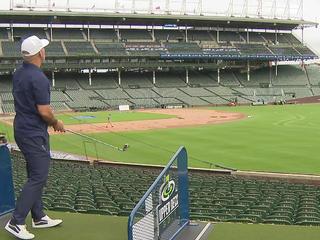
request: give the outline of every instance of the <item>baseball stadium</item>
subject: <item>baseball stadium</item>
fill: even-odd
[[[48,229],[32,229],[37,239],[152,240],[241,240],[320,239],[320,167],[318,142],[320,138],[320,66],[317,52],[293,32],[318,27],[316,22],[295,18],[274,18],[225,15],[217,16],[169,12],[124,12],[82,11],[78,9],[55,10],[53,4],[42,10],[31,6],[15,5],[8,11],[0,11],[0,240],[14,239],[2,228],[8,220],[27,177],[24,157],[15,143],[13,128],[15,114],[14,99],[12,92],[12,75],[23,62],[20,48],[23,40],[33,35],[50,40],[42,69],[50,81],[51,106],[57,118],[65,123],[66,133],[58,133],[49,128],[51,153],[51,162],[49,176],[42,198],[44,207],[50,215],[65,220],[60,226]]]

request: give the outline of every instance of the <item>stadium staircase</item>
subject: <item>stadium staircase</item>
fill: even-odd
[[[68,51],[65,45],[64,41],[61,41],[61,45],[64,53],[67,57],[69,55]]]
[[[304,66],[303,65],[303,70],[305,73],[307,78],[308,84],[308,86],[312,92],[312,90],[311,85],[312,87],[311,81],[309,75],[308,69]]]
[[[232,74],[234,78],[239,84],[240,87],[243,87],[243,85],[235,73],[236,72],[232,72]]]
[[[100,54],[94,43],[95,42],[91,40],[90,43],[93,49],[96,54]]]
[[[275,55],[275,53],[267,46],[264,47],[272,54]]]

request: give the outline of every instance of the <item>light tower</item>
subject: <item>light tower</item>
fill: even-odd
[[[168,14],[170,14],[170,0],[166,0],[165,5],[165,12]]]
[[[258,0],[258,1],[257,16],[260,17],[262,17],[263,13],[263,0]]]
[[[277,0],[273,0],[272,6],[271,9],[270,16],[272,16],[275,20],[277,17]]]
[[[199,15],[203,15],[203,6],[202,8],[203,3],[202,0],[199,0],[198,3],[197,9],[199,14]]]
[[[285,7],[284,14],[284,18],[290,19],[290,15],[291,17],[290,12],[290,0],[287,0]]]
[[[227,12],[228,17],[229,16],[233,16],[233,15],[234,11],[233,13],[234,9],[234,0],[230,0]]]
[[[182,14],[186,15],[187,14],[186,10],[187,12],[187,0],[182,0],[182,4],[181,13]]]

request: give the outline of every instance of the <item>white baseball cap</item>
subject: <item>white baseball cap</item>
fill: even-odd
[[[43,48],[49,45],[49,41],[46,39],[40,39],[36,36],[30,36],[23,41],[21,45],[21,54],[24,56],[32,56],[38,53]]]

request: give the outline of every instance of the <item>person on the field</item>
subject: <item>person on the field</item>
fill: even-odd
[[[27,231],[25,221],[28,214],[31,210],[32,224],[32,228],[44,228],[56,226],[62,223],[62,220],[53,220],[46,215],[43,210],[42,195],[43,189],[47,181],[50,162],[50,156],[49,135],[47,129],[49,125],[56,131],[61,132],[65,132],[63,122],[56,119],[50,106],[50,82],[46,76],[40,68],[45,58],[45,52],[44,48],[49,44],[49,40],[39,38],[35,36],[31,36],[23,41],[21,47],[21,52],[24,61],[21,67],[17,69],[13,76],[13,89],[14,103],[16,114],[14,121],[14,136],[17,144],[25,158],[28,178],[17,200],[15,209],[9,222],[6,224],[5,229],[19,239],[33,239],[35,236]]]
[[[111,117],[111,113],[109,113],[107,119],[106,129],[107,127],[108,129],[108,126],[114,127],[112,123]]]

